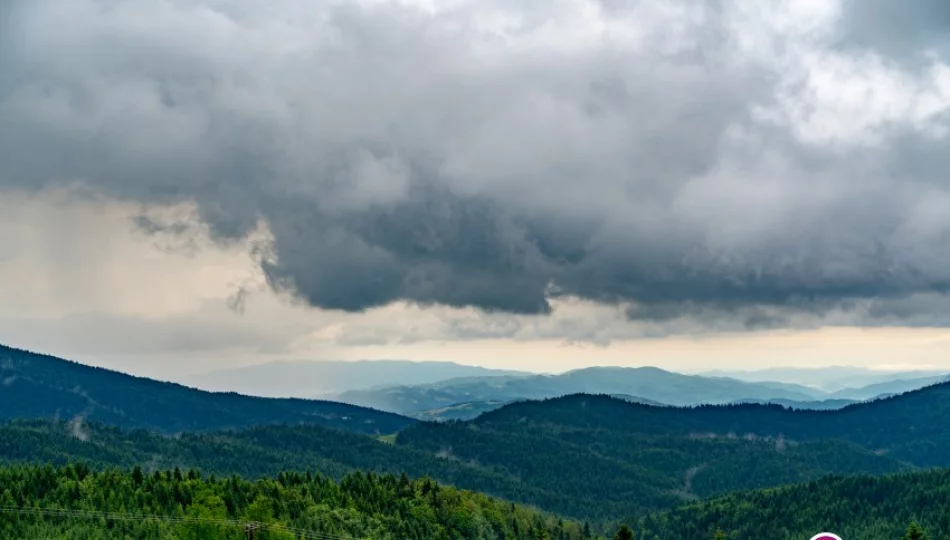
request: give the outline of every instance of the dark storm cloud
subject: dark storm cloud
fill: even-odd
[[[746,30],[762,30],[763,21],[748,19],[741,2],[474,2],[434,14],[402,6],[281,0],[269,3],[168,0],[131,1],[13,2],[0,13],[15,29],[0,38],[0,188],[37,189],[77,182],[100,194],[150,205],[195,202],[198,218],[221,242],[243,238],[264,222],[271,237],[260,262],[270,285],[319,307],[356,311],[401,300],[518,313],[547,313],[551,296],[568,295],[609,303],[633,302],[630,318],[665,322],[693,312],[715,327],[720,316],[747,328],[778,326],[844,309],[863,299],[906,299],[945,292],[950,279],[950,202],[944,138],[892,120],[876,144],[829,145],[796,139],[789,123],[768,126],[755,111],[784,104],[779,98],[790,59],[740,44]],[[848,4],[841,20],[853,42],[869,48],[922,47],[904,26],[937,25],[941,12],[921,1],[899,29],[882,27],[887,18],[863,4]],[[590,39],[594,22],[612,26],[611,39]],[[177,230],[142,217],[138,224],[151,232]],[[517,25],[507,30],[484,29],[487,20]],[[797,38],[777,35],[785,48]],[[930,127],[947,124],[939,115]]]
[[[435,187],[412,187],[403,201],[368,211],[353,212],[335,219],[322,216],[308,204],[300,205],[288,200],[264,211],[273,227],[275,262],[264,261],[265,274],[275,288],[296,291],[312,304],[335,309],[359,310],[402,299],[410,299],[424,304],[473,305],[490,310],[536,313],[548,309],[544,293],[546,272],[550,265],[526,237],[527,230],[503,214],[502,207],[495,201],[458,197]]]

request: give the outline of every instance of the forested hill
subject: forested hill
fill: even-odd
[[[290,426],[260,426],[243,430],[206,433],[185,433],[172,437],[141,430],[128,431],[100,424],[78,424],[43,420],[22,420],[0,424],[0,463],[64,465],[81,462],[99,469],[140,466],[146,470],[181,468],[194,468],[224,476],[235,474],[252,479],[274,475],[284,471],[315,471],[336,479],[357,470],[397,474],[405,473],[413,477],[431,476],[443,483],[483,492],[515,501],[525,501],[547,509],[579,508],[568,494],[544,490],[504,474],[454,460],[440,458],[424,452],[383,442],[364,435],[308,425]]]
[[[877,456],[847,443],[797,445],[784,449],[771,442],[738,440],[644,439],[604,434],[584,442],[578,436],[542,438],[479,432],[467,429],[457,448],[395,445],[357,434],[313,426],[264,426],[236,431],[165,436],[143,430],[127,431],[105,425],[33,420],[0,424],[0,462],[44,464],[87,463],[96,468],[141,466],[145,469],[197,468],[220,475],[238,474],[250,478],[274,475],[282,471],[317,471],[336,478],[357,469],[408,475],[412,477],[430,476],[441,482],[532,505],[567,516],[603,522],[649,510],[668,509],[693,498],[738,489],[767,486],[812,479],[833,472],[865,472],[879,474],[901,470],[901,465],[885,456]]]
[[[831,530],[848,540],[900,540],[911,523],[918,522],[930,539],[938,540],[950,537],[950,470],[940,470],[880,477],[856,476],[846,477],[834,476],[803,484],[764,490],[732,494],[689,505],[668,513],[628,520],[638,539],[667,538],[681,540],[705,540],[713,538],[717,530],[723,531],[728,539],[767,538],[771,540],[808,539],[818,531]]]
[[[576,500],[594,502],[583,510],[598,516],[630,514],[675,503],[674,498],[707,497],[732,491],[814,480],[826,474],[887,473],[914,467],[950,466],[950,385],[941,384],[903,395],[834,411],[791,410],[775,405],[702,406],[691,408],[653,407],[603,396],[575,395],[541,401],[512,403],[469,422],[419,423],[399,433],[397,444],[507,473],[527,483],[574,496]]]
[[[19,418],[68,418],[81,417],[123,427],[146,428],[168,433],[236,428],[278,423],[289,424],[315,424],[364,433],[393,433],[411,424],[414,420],[394,414],[336,402],[295,399],[269,399],[229,393],[212,393],[99,368],[91,367],[46,355],[37,354],[0,345],[0,420]]]
[[[318,475],[286,473],[273,478],[250,482],[235,477],[216,479],[189,472],[174,471],[145,474],[140,470],[95,472],[80,464],[59,469],[26,467],[0,468],[0,507],[11,509],[70,509],[70,515],[0,512],[0,538],[44,538],[170,540],[246,538],[240,522],[259,522],[265,525],[255,536],[259,540],[290,540],[301,537],[335,539],[414,540],[486,539],[490,538],[572,540],[588,539],[583,526],[482,495],[439,485],[431,480],[357,473],[347,476],[338,483]],[[168,517],[194,521],[175,522],[163,519],[107,519],[86,512],[115,512],[123,515]]]
[[[498,431],[525,432],[547,432],[553,427],[590,430],[594,429],[653,436],[719,437],[732,435],[779,436],[798,441],[837,439],[850,441],[872,451],[883,453],[919,466],[950,466],[950,453],[944,450],[950,446],[950,383],[942,383],[901,395],[865,403],[854,404],[838,410],[792,410],[776,405],[745,404],[722,406],[702,406],[685,408],[655,407],[618,400],[607,396],[575,395],[541,401],[514,403],[473,420],[473,425]]]

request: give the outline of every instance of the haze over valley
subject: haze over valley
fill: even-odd
[[[809,369],[775,368],[766,371],[773,379],[757,373],[712,372],[702,375],[687,375],[654,368],[594,367],[554,374],[491,370],[445,362],[360,361],[352,362],[296,361],[267,364],[223,372],[214,372],[190,379],[196,387],[219,391],[235,391],[250,395],[329,399],[428,420],[469,419],[505,404],[521,400],[550,398],[578,393],[605,394],[632,401],[657,405],[684,406],[740,402],[775,403],[794,408],[819,409],[833,408],[901,393],[947,380],[950,375],[932,371],[889,371],[839,367]],[[823,379],[834,391],[822,389]]]

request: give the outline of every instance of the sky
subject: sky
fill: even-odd
[[[163,378],[282,359],[430,359],[548,372],[592,365],[653,365],[684,371],[788,365],[860,365],[887,368],[950,368],[950,42],[950,5],[943,0],[652,0],[69,0],[8,0],[0,5],[0,342],[126,371]]]

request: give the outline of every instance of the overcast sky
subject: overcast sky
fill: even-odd
[[[430,358],[545,372],[597,364],[654,365],[676,369],[837,364],[950,367],[950,4],[944,0],[433,0],[8,0],[0,4],[0,342],[148,375],[167,377],[276,359]]]

